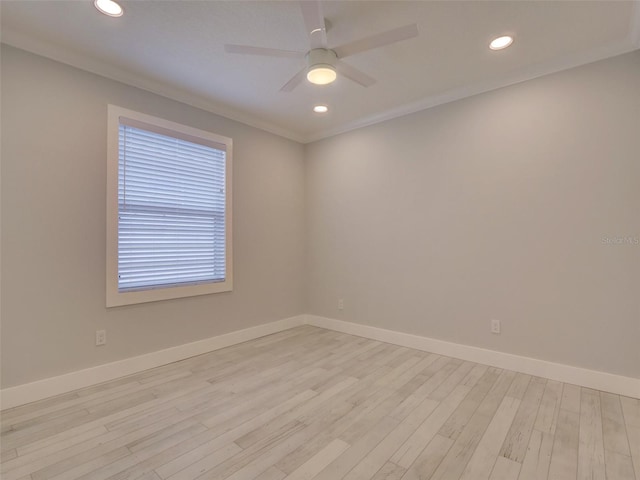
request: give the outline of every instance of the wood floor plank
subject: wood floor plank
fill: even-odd
[[[477,480],[488,479],[491,474],[502,445],[520,405],[520,399],[505,395],[495,414],[491,420],[460,478],[462,480]]]
[[[496,462],[490,475],[489,480],[517,480],[522,466],[520,463],[511,460],[501,456],[498,456]]]
[[[485,373],[472,388],[462,403],[458,406],[449,418],[447,418],[439,433],[453,440],[457,438],[497,380],[500,374],[500,369],[489,368]]]
[[[87,422],[91,415],[89,411],[85,409],[81,409],[63,416],[54,418],[39,424],[32,425],[21,430],[10,430],[4,433],[2,439],[3,449],[19,448],[30,443],[34,442],[63,431],[70,425],[81,425]]]
[[[304,392],[299,395],[290,399],[286,402],[278,404],[249,420],[240,423],[234,428],[224,433],[218,429],[214,430],[216,433],[215,438],[203,443],[195,448],[190,452],[184,453],[176,458],[168,459],[157,471],[162,478],[167,478],[195,462],[194,459],[203,458],[212,452],[216,451],[232,443],[235,445],[234,440],[254,430],[260,425],[276,418],[301,401],[305,395],[315,396],[315,392],[310,392],[307,394]],[[271,436],[278,435],[278,432],[270,432]],[[286,423],[280,427],[286,429]],[[293,421],[300,426],[300,422]]]
[[[271,389],[266,389],[263,394],[251,397],[244,397],[240,400],[233,400],[220,406],[208,414],[199,416],[200,421],[209,428],[223,431],[230,430],[238,424],[255,417],[261,413],[266,409],[281,403],[293,395],[290,387],[283,387],[274,391]]]
[[[548,380],[545,389],[534,427],[541,432],[546,433],[554,434],[560,407],[560,403],[562,399],[563,384],[560,382]]]
[[[310,326],[303,326],[49,399],[4,411],[0,415],[0,472],[3,480],[280,480],[285,479],[344,480],[640,480],[640,400],[602,392]]]
[[[356,373],[359,369],[370,370],[362,367],[366,366],[370,366],[370,363],[363,361],[354,361],[354,359],[358,359],[363,356],[372,352],[375,354],[377,347],[385,347],[386,345],[379,342],[371,341],[367,341],[359,344],[356,348],[350,347],[348,353],[338,358],[334,357],[325,359],[323,362],[323,367],[327,369],[336,368],[341,368],[346,375],[357,376]]]
[[[104,435],[94,435],[79,442],[61,442],[60,448],[53,448],[58,445],[54,444],[45,449],[40,449],[22,456],[18,456],[13,460],[2,465],[2,471],[3,479],[16,479],[59,462],[67,458],[72,457],[116,438],[117,434],[108,432],[103,427]]]
[[[285,478],[289,480],[311,480],[318,473],[350,447],[350,445],[339,439],[335,439],[325,447]]]
[[[531,381],[532,381],[532,376],[521,373],[518,373],[515,378],[506,394],[508,396],[521,400],[523,399]]]
[[[78,391],[71,392],[52,397],[47,398],[21,406],[12,408],[10,409],[2,410],[2,421],[8,421],[13,418],[22,416],[35,411],[37,416],[42,411],[46,411],[51,407],[57,406],[73,400],[79,398],[79,394]]]
[[[286,474],[274,466],[272,466],[253,479],[256,480],[281,480],[285,478]]]
[[[155,472],[151,471],[137,477],[136,476],[136,480],[160,480],[160,478]]]
[[[44,412],[40,415],[35,415],[33,414],[24,416],[18,421],[3,422],[2,429],[2,434],[6,435],[10,433],[19,431],[35,425],[45,425],[48,420],[54,420],[62,418],[63,423],[67,415],[72,414],[81,410],[86,410],[86,403],[77,402],[79,403],[75,405],[69,405],[59,409],[51,411],[47,413]],[[83,407],[79,407],[80,403]]]
[[[456,386],[460,384],[470,373],[474,366],[473,362],[462,362],[455,371],[444,380],[428,397],[434,400],[440,401],[448,396]]]
[[[406,471],[405,469],[394,464],[388,461],[370,480],[400,480],[404,475]]]
[[[627,424],[627,432],[630,448],[631,455],[635,473],[636,479],[640,479],[640,428],[633,425]]]
[[[22,464],[17,468],[3,474],[3,480],[9,480],[16,479],[25,474],[31,474],[35,480],[49,478],[98,457],[108,455],[111,451],[124,448],[129,452],[125,445],[129,443],[148,436],[165,428],[173,419],[158,422],[128,433],[114,432],[108,432],[103,435],[93,437],[81,443],[75,444],[64,449],[41,457],[35,456],[28,463]]]
[[[320,421],[307,425],[298,421],[294,421],[271,435],[258,441],[223,463],[203,475],[203,480],[207,479],[228,478],[238,480],[245,478],[253,478],[296,449],[300,445],[309,441],[320,433],[326,426],[325,422]]]
[[[418,457],[425,448],[433,439],[448,419],[469,393],[469,387],[460,385],[450,393],[447,398],[443,400],[433,412],[416,430],[396,451],[391,459],[392,462],[404,468],[408,469]]]
[[[203,480],[223,478],[233,480],[242,480],[246,478],[253,478],[272,466],[280,459],[295,450],[300,444],[308,441],[319,433],[325,427],[322,422],[306,426],[297,422],[301,428],[292,428],[291,432],[277,433],[252,445],[215,469],[202,476]]]
[[[301,421],[310,424],[323,422],[324,426],[320,433],[291,452],[283,457],[276,465],[282,471],[290,473],[315,454],[326,445],[346,431],[351,432],[351,436],[358,437],[353,433],[369,429],[376,419],[382,418],[393,405],[396,400],[392,398],[388,400],[392,392],[388,389],[375,387],[375,380],[389,371],[382,369],[377,361],[373,374],[364,378],[333,397],[333,402],[327,402],[317,409],[316,415],[307,415],[296,417]],[[369,390],[361,402],[349,403],[354,398],[350,395],[355,388],[359,393],[363,390]]]
[[[604,392],[599,392],[602,412],[602,421],[604,445],[606,450],[630,457],[630,451],[625,423],[619,396]]]
[[[418,405],[434,391],[457,369],[458,363],[447,357],[441,357],[423,371],[425,378],[425,382],[407,396],[394,410],[391,414],[394,418],[401,420],[412,410]]]
[[[420,366],[425,367],[420,370],[407,382],[397,390],[400,395],[407,396],[414,392],[428,380],[433,374],[433,370],[432,366],[441,356],[434,354],[430,354],[425,357]]]
[[[606,480],[603,433],[600,399],[599,392],[583,388],[581,394],[578,463],[578,480]]]
[[[501,448],[500,455],[515,462],[522,463],[526,454],[530,436],[534,425],[546,383],[545,379],[537,378],[533,378],[527,385],[526,391],[523,393],[519,409],[509,431]]]
[[[137,466],[161,452],[186,440],[203,432],[206,428],[198,424],[190,424],[190,425],[177,431],[171,431],[171,434],[166,434],[156,439],[156,441],[151,443],[147,443],[145,447],[137,450],[133,453],[76,478],[76,480],[102,480],[116,476],[124,471],[132,472],[131,469]]]
[[[534,429],[531,434],[529,442],[518,478],[518,480],[546,480],[548,476],[550,462],[551,460],[554,436],[548,433],[544,433],[538,430]]]
[[[555,436],[549,470],[549,480],[571,480],[577,478],[578,446],[579,444],[579,432],[580,418],[579,414],[565,409],[560,409],[558,414],[555,432]]]
[[[473,368],[469,374],[465,377],[461,383],[461,385],[467,386],[471,388],[471,387],[475,386],[478,381],[482,378],[489,368],[488,366],[479,364],[475,364]]]
[[[619,396],[604,392],[599,392],[602,412],[602,421],[605,461],[607,478],[626,480],[635,480],[634,468],[623,414]]]
[[[581,407],[581,389],[579,386],[568,384],[564,384],[562,389],[561,408],[577,413],[580,413]]]
[[[619,397],[621,403],[626,427],[630,450],[636,478],[640,480],[640,399],[636,399],[624,396]]]
[[[632,426],[636,427],[640,427],[640,399],[623,396],[620,396],[620,399],[622,406],[626,423]]]
[[[372,395],[371,402],[364,402],[361,415],[351,424],[347,430],[343,430],[339,436],[344,441],[352,445],[356,443],[358,439],[365,435],[370,431],[372,426],[388,417],[391,411],[399,404],[402,399],[397,395],[395,395],[393,390],[384,388],[376,392],[376,395]],[[397,423],[400,422],[396,419],[392,419]]]
[[[235,438],[234,442],[242,448],[246,448],[254,444],[260,440],[272,434],[275,430],[292,421],[298,421],[302,423],[298,417],[307,411],[317,408],[319,404],[326,401],[333,395],[317,395],[313,390],[305,390],[304,392],[282,403],[250,420],[253,424],[255,428],[244,434]],[[351,384],[348,382],[344,382],[335,389]],[[315,396],[316,402],[310,402]]]
[[[562,394],[563,386],[560,382],[546,381],[545,388],[527,450],[518,479],[523,480],[547,480],[555,439],[555,434],[560,407],[563,399]],[[565,397],[565,401],[573,401],[569,398]]]
[[[427,398],[413,411],[373,449],[343,478],[346,480],[367,480],[373,477],[376,473],[390,458],[397,449],[399,445],[403,444],[413,433],[417,428],[421,424],[429,417],[438,405],[437,401]]]
[[[89,422],[81,425],[68,425],[66,430],[57,433],[19,448],[18,453],[28,454],[57,444],[64,443],[71,439],[74,439],[88,431],[101,427],[104,427],[104,423],[121,418],[127,417],[135,413],[144,411],[185,395],[189,395],[191,390],[187,389],[176,393],[170,397],[162,399],[155,399],[146,404],[138,405],[114,412],[105,417],[93,419],[92,417]],[[110,435],[111,439],[120,434],[116,433],[115,435]],[[102,438],[98,435],[97,440]]]
[[[606,477],[609,479],[622,480],[635,480],[634,468],[631,457],[614,452],[605,450]]]
[[[203,457],[198,459],[181,470],[168,477],[163,477],[161,473],[156,471],[161,478],[167,478],[171,480],[190,480],[196,478],[205,473],[209,470],[242,451],[240,447],[232,443],[222,447]]]
[[[330,480],[341,479],[365,457],[384,438],[398,425],[398,421],[389,417],[385,417],[374,426],[347,449],[337,458],[323,469],[319,474],[314,477],[314,480]]]
[[[204,458],[217,452],[223,453],[224,457],[228,452],[232,454],[241,451],[241,448],[234,444],[231,440],[223,439],[214,431],[207,435],[200,435],[199,441],[194,442],[191,449],[184,451],[180,451],[175,455],[170,455],[160,461],[160,465],[154,467],[154,469],[159,476],[164,479],[168,478],[174,475],[199,461]]]
[[[67,448],[74,445],[85,442],[96,437],[106,434],[108,431],[104,426],[100,425],[88,430],[79,432],[69,438],[63,438],[49,437],[41,441],[26,445],[17,449],[17,452],[20,458],[16,463],[26,463],[32,459],[42,457]],[[5,464],[2,465],[4,471]],[[7,467],[14,466],[8,464]]]
[[[154,472],[158,479],[162,478],[153,471],[178,457],[195,449],[203,444],[213,440],[218,437],[217,433],[210,430],[206,430],[199,434],[194,434],[188,438],[163,450],[158,452],[154,455],[139,461],[139,462],[109,477],[109,480],[130,480],[139,478]]]
[[[33,480],[44,478],[59,480],[74,480],[92,472],[121,458],[126,457],[130,453],[126,447],[119,447],[121,448],[114,449],[96,458],[92,458],[91,460],[75,465],[71,468],[63,471],[56,475],[46,477],[38,475],[38,473],[32,475]]]
[[[356,406],[343,402],[329,409],[324,409],[324,413],[320,414],[314,421],[307,425],[317,427],[318,433],[310,437],[309,440],[301,444],[278,460],[275,466],[287,474],[291,473],[339,436],[343,432],[349,429],[352,424],[360,417],[363,406]]]
[[[8,449],[6,450],[2,450],[2,451],[0,455],[0,461],[3,468],[7,463],[9,461],[17,457],[19,455],[18,454],[16,449]]]
[[[443,460],[446,456],[454,442],[451,438],[436,434],[427,445],[419,454],[415,460],[406,471],[405,475],[402,478],[402,480],[426,480],[430,479]]]
[[[436,470],[432,478],[436,480],[459,480],[483,435],[511,384],[515,376],[515,372],[503,371],[468,423],[457,438],[445,457]]]

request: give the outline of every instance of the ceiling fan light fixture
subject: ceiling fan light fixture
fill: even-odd
[[[312,83],[318,85],[324,85],[329,84],[336,80],[337,74],[334,66],[337,60],[337,57],[334,51],[322,48],[313,49],[308,53],[306,57],[308,65],[307,75],[307,80]]]
[[[115,17],[119,17],[123,15],[123,8],[119,4],[112,0],[95,0],[94,5],[100,12],[108,16]]]
[[[333,66],[326,64],[318,64],[310,67],[307,76],[307,80],[312,83],[318,85],[324,85],[329,84],[335,81],[337,77],[336,71]]]
[[[490,42],[489,48],[492,50],[500,50],[504,49],[508,47],[513,43],[514,39],[512,36],[507,35],[501,36],[494,39]]]

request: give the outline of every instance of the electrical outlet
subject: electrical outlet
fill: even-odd
[[[338,310],[343,310],[344,308],[344,301],[341,297],[339,300],[338,298],[338,302],[337,306]]]
[[[95,340],[95,345],[97,346],[101,346],[106,344],[106,330],[98,330],[96,331]]]
[[[493,319],[491,321],[491,332],[494,334],[500,334],[501,332],[501,325],[499,320]]]

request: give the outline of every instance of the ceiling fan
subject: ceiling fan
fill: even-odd
[[[321,0],[300,0],[300,4],[305,25],[309,35],[311,49],[307,52],[228,44],[224,46],[225,52],[235,54],[243,54],[290,58],[306,59],[307,65],[292,77],[279,91],[290,92],[303,81],[305,77],[312,83],[319,84],[328,84],[335,80],[338,73],[367,88],[375,83],[375,79],[356,68],[342,61],[345,57],[387,45],[418,36],[417,24],[405,25],[333,48],[328,47],[326,26]]]

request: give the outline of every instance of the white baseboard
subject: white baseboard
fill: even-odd
[[[528,374],[635,398],[640,398],[640,379],[628,377],[526,357],[465,345],[365,325],[312,315],[306,315],[305,322],[306,324],[416,349]]]
[[[0,404],[2,409],[10,408],[104,382],[216,350],[275,333],[304,324],[306,315],[299,315],[214,337],[150,353],[41,380],[0,390]]]
[[[158,351],[25,384],[0,390],[0,405],[3,410],[108,381],[237,344],[306,324],[318,327],[457,358],[582,386],[640,399],[640,379],[633,378],[556,363],[465,345],[334,319],[312,315],[300,315],[210,338]]]

